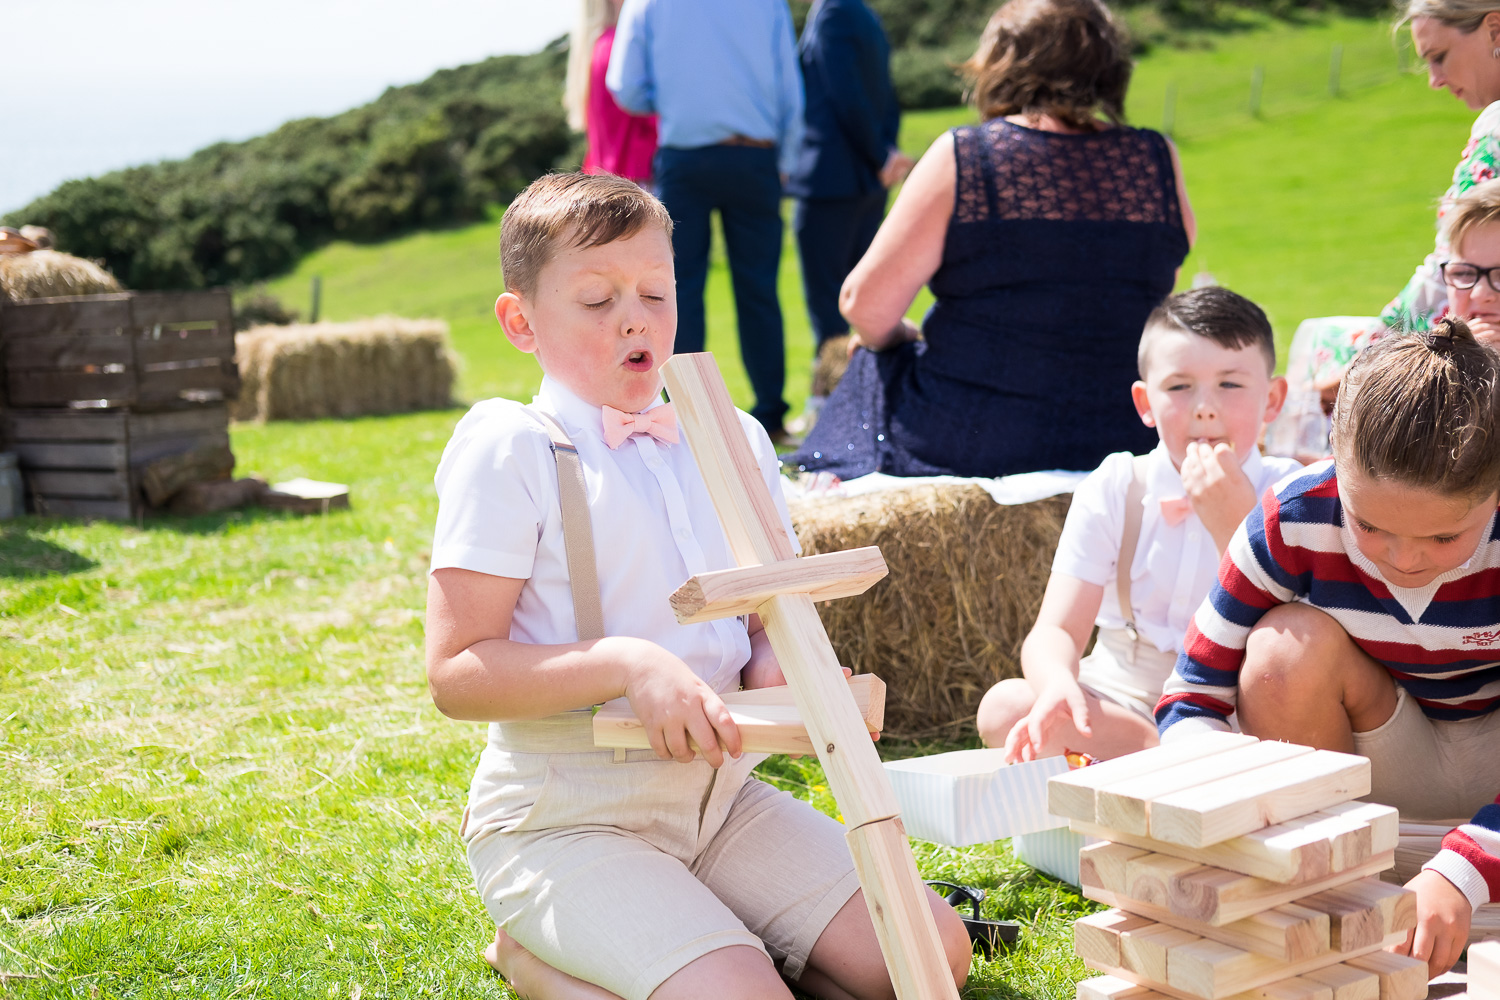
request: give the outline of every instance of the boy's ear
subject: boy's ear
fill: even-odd
[[[514,292],[506,291],[499,296],[495,305],[495,315],[508,341],[520,351],[530,354],[537,351],[536,337],[525,314],[524,300]]]
[[[1269,380],[1267,405],[1262,423],[1263,426],[1268,425],[1276,419],[1285,403],[1288,392],[1288,382],[1284,377],[1274,376]]]
[[[1155,427],[1155,420],[1147,393],[1147,387],[1143,381],[1137,380],[1131,387],[1132,400],[1143,424],[1148,427]]]

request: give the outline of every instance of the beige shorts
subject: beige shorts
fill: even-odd
[[[1396,807],[1405,819],[1468,819],[1500,793],[1500,710],[1478,718],[1454,721],[1431,719],[1398,683],[1398,704],[1390,719],[1373,731],[1353,733],[1355,752],[1371,760],[1372,790],[1368,800]]]
[[[1131,640],[1125,631],[1100,628],[1093,650],[1080,661],[1079,684],[1098,697],[1131,710],[1155,725],[1154,712],[1163,688],[1175,665],[1178,654],[1170,651],[1163,652],[1143,639]]]
[[[478,834],[472,831],[467,854],[484,904],[497,925],[546,963],[630,1000],[643,1000],[666,979],[703,955],[728,946],[745,945],[765,951],[789,979],[799,979],[815,941],[859,887],[842,825],[788,794],[748,775],[754,762],[747,757],[716,772],[702,760],[687,765],[657,759],[652,751],[633,751],[620,763],[609,753],[502,753],[490,750],[486,775],[487,787],[499,790],[487,798]]]

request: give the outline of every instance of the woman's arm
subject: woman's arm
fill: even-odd
[[[512,614],[525,581],[448,567],[430,575],[426,627],[426,661],[429,688],[437,708],[451,718],[480,721],[531,720],[621,697],[628,698],[659,756],[690,762],[694,755],[688,737],[699,743],[713,767],[723,762],[718,746],[738,757],[741,745],[737,727],[717,694],[682,661],[657,644],[639,638],[616,636],[569,644],[539,645],[512,641],[509,637]]]
[[[840,307],[859,343],[873,350],[884,350],[915,338],[916,328],[903,320],[916,295],[939,267],[954,201],[956,166],[951,132],[939,137],[912,170],[868,250],[846,279],[840,294]]]

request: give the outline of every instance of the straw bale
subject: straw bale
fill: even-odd
[[[979,700],[988,688],[1001,679],[1020,676],[1019,648],[1036,617],[1070,498],[1065,495],[1022,505],[1000,505],[974,485],[912,485],[855,497],[802,499],[791,504],[791,515],[805,555],[877,544],[883,552],[891,574],[863,595],[820,604],[820,614],[842,664],[858,673],[875,672],[887,683],[886,732],[904,738],[961,738],[972,733]]]
[[[259,326],[236,335],[236,360],[243,384],[232,414],[238,420],[312,419],[406,412],[450,406],[456,359],[449,345],[447,323],[436,319],[412,320],[388,315],[353,322]]]
[[[20,300],[117,292],[122,288],[114,276],[95,262],[50,249],[41,249],[32,252],[0,255],[0,299]]]
[[[813,376],[812,395],[825,397],[831,394],[842,378],[849,364],[848,347],[850,335],[833,336],[820,347],[815,362]]]

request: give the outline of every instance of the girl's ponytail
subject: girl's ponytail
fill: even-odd
[[[1500,354],[1477,341],[1466,322],[1457,318],[1443,318],[1428,332],[1396,335],[1376,343],[1355,360],[1341,383],[1333,418],[1333,446],[1336,462],[1372,478],[1390,480],[1442,494],[1480,499],[1500,490]]]

